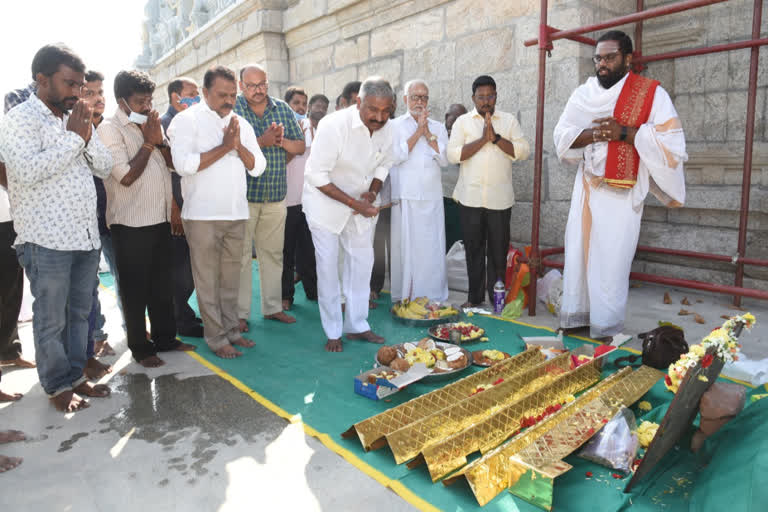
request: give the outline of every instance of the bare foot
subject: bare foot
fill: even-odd
[[[219,349],[214,352],[219,357],[227,359],[233,359],[242,356],[242,352],[241,352],[236,349],[231,345],[227,345]]]
[[[248,323],[246,319],[240,319],[238,320],[239,324],[239,329],[241,333],[243,332],[247,332],[249,331],[249,327]]]
[[[283,323],[290,324],[297,322],[295,318],[287,314],[282,311],[271,315],[267,315],[263,318],[279,321]]]
[[[92,380],[98,380],[107,374],[112,372],[112,366],[100,362],[94,357],[89,358],[84,369],[83,368],[83,373],[87,379]]]
[[[283,311],[290,311],[292,306],[292,300],[287,299],[283,299],[285,300],[282,300],[282,307]]]
[[[73,389],[74,392],[88,397],[92,397],[101,398],[109,396],[111,394],[111,390],[108,386],[101,384],[94,385],[89,382],[85,381]]]
[[[89,407],[90,405],[87,401],[76,394],[72,391],[66,391],[58,395],[49,399],[56,409],[61,412],[75,412]]]
[[[472,302],[467,301],[461,305],[461,308],[471,308],[478,307],[482,304],[479,303],[477,304],[470,303]]]
[[[147,341],[151,341],[151,335],[149,331],[147,331],[146,330],[145,335]]]
[[[105,340],[101,341],[96,341],[94,345],[94,355],[97,357],[116,355],[116,353],[109,343]]]
[[[343,344],[341,339],[328,339],[324,349],[328,352],[343,352]]]
[[[370,294],[370,300],[378,300],[379,298],[379,293],[375,292],[376,291],[371,291]]]
[[[378,305],[377,304],[377,303],[372,300],[369,300],[369,309],[376,309]]]
[[[20,393],[8,394],[1,391],[0,392],[0,402],[8,402],[17,401],[21,399],[23,395]]]
[[[360,333],[347,333],[345,337],[349,340],[362,340],[367,341],[371,343],[380,344],[384,343],[385,339],[382,337],[377,335],[370,330]]]
[[[248,348],[253,347],[256,345],[253,341],[243,337],[241,337],[231,343],[235,345]]]
[[[8,457],[0,454],[0,473],[3,473],[7,471],[11,470],[20,465],[23,459],[18,457]]]
[[[11,360],[6,360],[0,361],[0,365],[11,365],[22,368],[35,368],[36,366],[35,362],[27,360],[20,356]]]
[[[191,344],[183,343],[183,342],[176,346],[174,350],[179,351],[196,351],[197,347],[197,346]]]
[[[156,368],[165,365],[164,361],[155,355],[144,358],[137,363],[146,368]]]
[[[0,444],[21,441],[25,440],[26,438],[25,434],[21,431],[17,430],[6,430],[4,431],[0,431]]]

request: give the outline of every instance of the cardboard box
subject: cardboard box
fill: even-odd
[[[398,373],[386,366],[382,366],[367,371],[355,377],[354,382],[354,392],[373,400],[380,400],[399,391],[409,385],[432,373],[423,363],[416,363],[408,372],[403,373],[392,379],[376,378],[375,382],[371,382],[371,376],[379,374],[385,371]]]

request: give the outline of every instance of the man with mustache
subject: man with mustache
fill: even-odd
[[[684,135],[678,115],[667,92],[655,81],[631,72],[632,41],[624,32],[610,31],[599,37],[593,58],[596,76],[590,78],[573,92],[554,130],[554,140],[558,157],[563,163],[578,164],[565,235],[565,261],[560,326],[569,332],[588,325],[591,337],[606,341],[623,330],[631,266],[638,241],[645,196],[650,191],[667,207],[680,207],[686,198],[683,162],[687,160]]]
[[[192,268],[206,341],[210,349],[219,357],[231,359],[243,355],[235,346],[251,348],[255,344],[241,335],[238,320],[238,295],[241,259],[249,210],[246,195],[246,173],[255,178],[264,172],[266,161],[259,147],[254,131],[244,119],[232,111],[238,94],[234,71],[219,65],[205,72],[203,90],[204,100],[177,115],[168,128],[176,170],[182,177],[181,183],[185,200],[181,215],[191,254]]]
[[[33,329],[39,379],[52,404],[60,411],[73,412],[89,405],[80,395],[100,397],[109,395],[109,387],[89,384],[83,375],[86,358],[86,342],[94,279],[98,267],[100,243],[96,215],[96,194],[91,175],[108,176],[112,163],[111,156],[93,129],[91,108],[80,97],[84,82],[85,67],[81,59],[63,44],[43,46],[34,56],[31,68],[38,89],[27,101],[10,110],[0,123],[0,153],[6,165],[9,197],[17,235],[15,245],[18,258],[29,278],[34,301]]]
[[[100,362],[96,356],[115,354],[107,341],[107,335],[104,330],[105,318],[102,314],[98,291],[100,281],[97,273],[94,277],[93,304],[89,319],[87,354],[87,361],[84,373],[89,380],[97,380],[113,370],[111,366]],[[103,115],[105,107],[103,84],[104,76],[96,71],[90,70],[85,73],[85,86],[82,92],[83,99],[91,108],[93,112],[93,126],[96,130],[103,120]],[[102,178],[95,176],[93,178],[97,196],[97,214],[100,238],[102,243],[101,250],[109,264],[112,260],[112,250],[111,237],[106,222],[106,192]]]
[[[171,176],[173,200],[171,204],[171,228],[173,244],[173,271],[174,309],[177,331],[181,336],[204,337],[204,332],[199,319],[189,305],[189,300],[195,289],[191,265],[189,246],[184,233],[181,215],[181,208],[183,208],[183,197],[181,191],[181,176],[175,171]],[[197,82],[187,77],[177,77],[170,82],[167,89],[169,102],[168,110],[161,117],[161,123],[166,134],[171,122],[177,114],[200,102]]]
[[[241,331],[248,331],[247,320],[250,316],[252,281],[252,247],[254,244],[259,265],[261,312],[264,318],[285,323],[293,323],[297,320],[283,311],[282,281],[284,233],[287,214],[286,205],[287,184],[286,163],[288,155],[300,155],[306,150],[304,135],[290,107],[283,101],[269,95],[269,84],[266,69],[256,64],[243,66],[240,72],[240,93],[235,104],[235,112],[249,123],[258,138],[259,145],[267,162],[265,171],[259,177],[247,176],[247,192],[249,215],[241,264],[240,289],[238,304]]]
[[[388,122],[393,102],[393,92],[389,83],[380,77],[370,77],[362,84],[356,106],[337,111],[325,117],[316,134],[312,151],[306,165],[302,204],[312,236],[317,264],[318,294],[321,322],[327,338],[325,351],[340,353],[343,349],[341,337],[344,332],[348,340],[361,340],[373,343],[383,343],[385,339],[372,332],[367,321],[373,256],[372,242],[375,218],[379,212],[377,196],[392,164],[392,137],[391,126]],[[339,275],[339,246],[344,254],[342,284]],[[346,301],[346,308],[343,316],[341,301],[342,291]]]
[[[393,121],[393,145],[395,165],[390,172],[392,188],[392,200],[399,203],[392,207],[391,245],[392,249],[391,282],[392,302],[425,296],[432,300],[443,302],[448,298],[445,251],[445,228],[440,166],[448,163],[445,154],[448,138],[445,127],[439,122],[429,118],[429,90],[425,81],[416,79],[405,84],[403,98],[408,111]]]
[[[487,293],[492,303],[494,284],[500,279],[503,283],[506,267],[506,256],[509,248],[511,207],[514,203],[513,178],[513,162],[524,160],[529,156],[529,146],[515,116],[496,109],[497,93],[495,80],[491,77],[483,74],[472,83],[474,109],[458,118],[453,125],[447,151],[447,159],[454,164],[460,163],[459,177],[452,197],[459,203],[459,212],[466,254],[469,288],[467,301],[462,307],[478,306],[483,302]]]
[[[104,121],[98,128],[98,133],[112,154],[113,164],[110,176],[105,181],[107,196],[106,220],[112,234],[114,254],[120,280],[120,294],[126,326],[128,346],[134,359],[144,367],[159,367],[166,363],[156,355],[159,351],[194,350],[194,346],[180,342],[176,337],[176,328],[173,309],[172,270],[172,246],[170,226],[172,161],[169,147],[164,141],[159,115],[152,107],[152,95],[156,86],[146,73],[138,71],[121,71],[114,78],[114,93],[118,106],[114,116]],[[148,314],[151,326],[150,339],[146,338],[145,321],[145,310]]]

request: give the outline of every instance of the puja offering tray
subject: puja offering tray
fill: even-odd
[[[377,365],[389,366],[398,371],[407,372],[414,364],[423,363],[431,372],[421,379],[429,382],[452,378],[472,364],[472,355],[468,350],[453,344],[433,341],[427,337],[417,342],[410,342],[382,347],[378,352],[375,359]]]
[[[449,342],[459,344],[481,341],[485,338],[485,330],[478,326],[467,322],[451,322],[434,325],[428,329],[429,336],[438,341]]]
[[[454,322],[459,319],[461,314],[460,309],[454,306],[431,301],[425,297],[421,297],[413,300],[404,299],[394,304],[391,310],[393,319],[405,325],[419,327],[427,327],[448,322]]]

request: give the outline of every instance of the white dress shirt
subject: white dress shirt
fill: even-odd
[[[8,194],[4,187],[0,186],[0,222],[8,222],[12,220],[10,212],[10,205],[9,201]]]
[[[94,130],[88,143],[75,133],[66,129],[68,114],[59,119],[36,95],[32,95],[28,100],[10,110],[0,122],[0,151],[6,164],[9,197],[14,219],[14,228],[17,233],[16,245],[27,242],[36,244],[49,249],[64,251],[97,249],[101,247],[97,218],[96,192],[92,175],[107,179],[112,167],[112,157]]]
[[[513,162],[527,159],[529,154],[529,145],[523,134],[516,117],[512,114],[496,110],[492,116],[491,121],[495,132],[513,144],[514,148],[514,156],[509,155],[496,145],[489,142],[483,145],[481,149],[467,160],[461,161],[461,153],[464,145],[476,141],[482,136],[485,122],[484,117],[478,113],[477,108],[459,117],[453,125],[447,151],[448,160],[453,163],[460,163],[460,174],[452,197],[464,206],[501,210],[509,208],[515,203],[512,177]]]
[[[287,191],[285,201],[287,207],[301,205],[303,191],[305,166],[311,152],[311,147],[314,129],[311,126],[311,121],[308,119],[304,119],[298,122],[305,136],[305,152],[300,155],[295,155],[286,165]]]
[[[340,234],[353,214],[353,210],[346,205],[329,197],[317,188],[332,183],[351,197],[357,199],[368,190],[374,178],[385,181],[392,163],[392,128],[390,122],[371,134],[360,118],[358,107],[351,107],[330,114],[321,120],[316,133],[312,151],[305,167],[305,179],[303,199],[303,209],[309,221],[335,234]],[[360,232],[371,228],[375,218],[367,218],[361,215],[355,215],[354,220]]]
[[[396,201],[401,199],[412,200],[442,200],[441,175],[441,166],[449,165],[445,154],[448,141],[447,131],[442,123],[428,119],[429,132],[437,136],[438,153],[434,151],[424,136],[420,137],[409,153],[408,140],[418,128],[418,123],[409,112],[392,121],[393,125],[393,148],[394,160],[397,164],[390,171],[392,191],[392,200]]]
[[[246,191],[246,172],[255,178],[261,175],[266,167],[266,161],[259,147],[253,128],[244,118],[238,116],[241,144],[252,153],[255,159],[254,168],[248,171],[235,150],[231,151],[205,169],[198,172],[201,155],[221,145],[225,131],[232,117],[237,115],[233,112],[222,118],[208,106],[205,100],[175,115],[167,131],[170,140],[172,157],[176,172],[182,176],[181,183],[184,201],[181,218],[191,220],[239,220],[248,219],[249,213]]]

